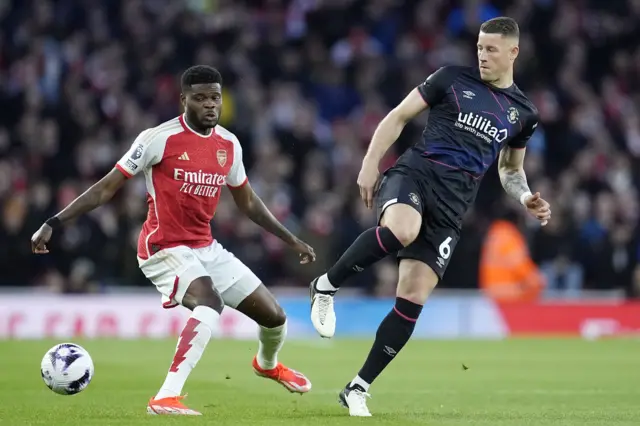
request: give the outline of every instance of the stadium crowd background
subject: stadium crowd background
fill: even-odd
[[[516,81],[538,107],[542,121],[528,147],[526,168],[531,186],[553,204],[553,219],[545,229],[516,214],[535,260],[558,284],[570,274],[586,289],[622,289],[631,297],[640,289],[638,221],[640,127],[640,1],[552,0],[481,1],[411,0],[306,0],[278,1],[194,0],[113,0],[5,0],[0,2],[0,123],[0,282],[12,286],[43,286],[66,292],[98,291],[107,284],[149,285],[137,268],[135,244],[146,211],[144,181],[136,178],[109,204],[55,235],[49,256],[30,255],[29,239],[38,226],[110,169],[140,131],[179,114],[177,77],[187,67],[198,62],[218,67],[224,76],[224,113],[221,123],[240,136],[252,185],[283,222],[316,248],[318,263],[302,267],[277,239],[264,233],[236,213],[226,193],[214,221],[214,236],[258,273],[268,285],[302,285],[329,266],[362,230],[373,225],[374,215],[362,206],[355,182],[367,144],[380,118],[440,65],[474,63],[476,31],[483,20],[506,13],[521,24],[521,54],[516,66]],[[442,287],[477,288],[478,260],[484,234],[491,221],[513,210],[515,204],[505,199],[495,169],[486,176],[477,203],[465,220],[465,229]],[[391,259],[358,276],[353,284],[375,294],[389,295],[395,282],[395,262]],[[385,168],[421,134],[425,116],[408,125],[385,162]]]

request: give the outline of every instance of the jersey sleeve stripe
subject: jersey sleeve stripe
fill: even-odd
[[[119,164],[116,164],[115,167],[118,170],[127,178],[130,178],[134,175],[132,175],[127,171]]]
[[[161,127],[160,125],[156,128],[151,130],[146,136],[143,141],[144,144],[150,145],[158,140],[160,136],[165,139],[170,135],[175,134],[177,130],[182,130],[182,128],[178,126],[174,125],[168,125]]]
[[[452,83],[451,87],[452,91],[453,92],[457,107],[459,111],[460,112],[461,112],[460,103],[458,98],[457,93]]]
[[[245,177],[244,181],[240,184],[236,186],[235,186],[228,184],[226,185],[230,188],[233,189],[237,189],[241,188],[247,184],[248,182],[248,177]]]
[[[157,138],[163,134],[175,134],[177,130],[181,130],[182,128],[179,121],[177,119],[173,119],[159,125],[154,128],[150,128],[144,135],[139,142],[145,145],[150,145],[159,139]]]

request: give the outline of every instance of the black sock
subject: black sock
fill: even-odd
[[[368,384],[372,383],[402,349],[412,335],[417,320],[422,310],[423,306],[409,301],[402,298],[396,298],[396,304],[392,310],[381,323],[377,331],[375,340],[368,357],[358,375],[361,378]]]
[[[401,249],[403,245],[387,227],[375,227],[367,230],[360,235],[327,273],[327,277],[332,286],[338,288],[346,279],[390,254],[395,253]]]

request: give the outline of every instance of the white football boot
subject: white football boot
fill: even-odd
[[[318,277],[310,283],[311,315],[311,320],[314,327],[322,338],[331,338],[335,335],[336,321],[336,317],[334,309],[334,296],[337,291],[321,291],[316,288]]]
[[[368,417],[372,416],[367,406],[367,399],[372,397],[358,386],[353,387],[347,386],[339,393],[339,403],[344,407],[349,409],[350,416],[359,417]]]

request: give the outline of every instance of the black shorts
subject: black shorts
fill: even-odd
[[[398,259],[413,259],[421,261],[430,266],[441,280],[449,263],[452,254],[460,238],[460,221],[455,219],[455,215],[447,206],[425,179],[413,176],[401,170],[392,168],[384,174],[376,194],[377,213],[379,222],[386,208],[397,203],[409,205],[420,213],[422,217],[421,231],[415,241],[398,252]]]

